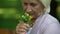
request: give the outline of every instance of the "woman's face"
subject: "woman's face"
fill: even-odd
[[[30,15],[34,18],[36,18],[42,14],[43,12],[44,7],[42,3],[37,0],[22,0],[22,5],[25,12],[26,10],[26,12],[30,14],[28,15]]]

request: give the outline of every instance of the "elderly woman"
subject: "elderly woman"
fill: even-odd
[[[16,33],[19,34],[60,34],[60,28],[59,23],[56,18],[55,18],[49,14],[48,14],[50,11],[50,4],[51,0],[20,0],[22,1],[22,5],[25,12],[29,13],[29,15],[30,15],[34,18],[31,19],[31,23],[34,23],[32,28],[30,28],[29,24],[23,23],[19,23],[16,28]],[[29,31],[29,29],[30,29],[30,30]]]

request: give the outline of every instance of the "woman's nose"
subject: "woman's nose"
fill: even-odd
[[[32,10],[32,9],[29,5],[26,10],[27,12],[31,12]]]

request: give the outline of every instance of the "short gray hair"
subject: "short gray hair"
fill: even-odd
[[[46,7],[43,9],[47,12],[44,13],[49,13],[50,11],[50,6],[51,0],[39,0],[41,3],[42,1],[42,4]]]

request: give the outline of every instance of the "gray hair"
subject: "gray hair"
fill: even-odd
[[[49,13],[50,11],[50,6],[51,0],[39,0],[41,3],[42,1],[42,4],[46,7],[43,9],[47,12],[44,13]]]

